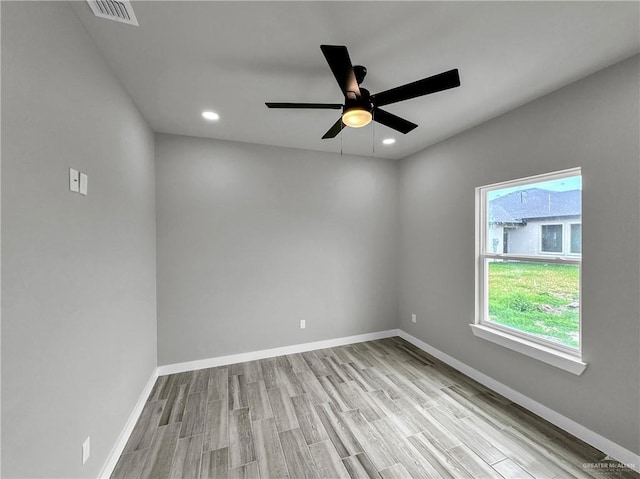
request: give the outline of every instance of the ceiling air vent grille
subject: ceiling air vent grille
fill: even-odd
[[[86,0],[93,12],[98,17],[112,20],[137,26],[139,26],[138,22],[129,0]]]

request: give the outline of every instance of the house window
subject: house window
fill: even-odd
[[[477,243],[477,315],[475,324],[527,343],[580,357],[580,293],[582,216],[581,199],[582,189],[580,169],[564,171],[477,188],[478,212]]]
[[[547,253],[563,253],[563,224],[553,224],[551,225],[541,225],[541,237],[542,241],[541,246],[541,251]]]
[[[581,223],[575,223],[570,225],[570,253],[575,254],[582,254],[582,245],[581,241],[582,237],[582,227]]]

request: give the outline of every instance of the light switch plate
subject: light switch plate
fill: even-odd
[[[86,463],[90,456],[90,437],[87,437],[82,446],[82,462],[83,466]]]
[[[87,195],[88,189],[88,178],[87,174],[83,173],[80,173],[79,190],[80,194],[85,195]]]
[[[79,171],[72,168],[69,168],[69,187],[70,191],[75,192],[79,192]]]

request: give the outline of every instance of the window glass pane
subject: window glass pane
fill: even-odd
[[[486,191],[486,202],[487,208],[485,222],[486,235],[484,253],[501,253],[534,255],[553,253],[559,254],[580,253],[581,248],[576,244],[577,251],[573,251],[573,243],[565,245],[564,241],[568,241],[569,225],[581,222],[581,176],[577,175],[553,180],[533,182],[518,186],[490,190]],[[558,225],[554,227],[543,227],[543,225]]]
[[[571,224],[571,246],[570,252],[573,254],[581,254],[581,224]]]
[[[488,307],[489,321],[551,341],[575,348],[579,347],[579,288],[580,266],[576,265],[494,260],[486,260],[488,272]]]
[[[563,243],[562,229],[562,225],[542,225],[542,237],[541,252],[556,252],[561,253],[563,249],[562,247]]]

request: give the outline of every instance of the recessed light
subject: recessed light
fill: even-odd
[[[388,145],[394,144],[396,140],[392,138],[387,138],[382,141],[383,144]]]
[[[217,120],[221,117],[216,113],[211,111],[203,111],[202,114],[203,117],[208,120],[215,121],[213,120]]]

